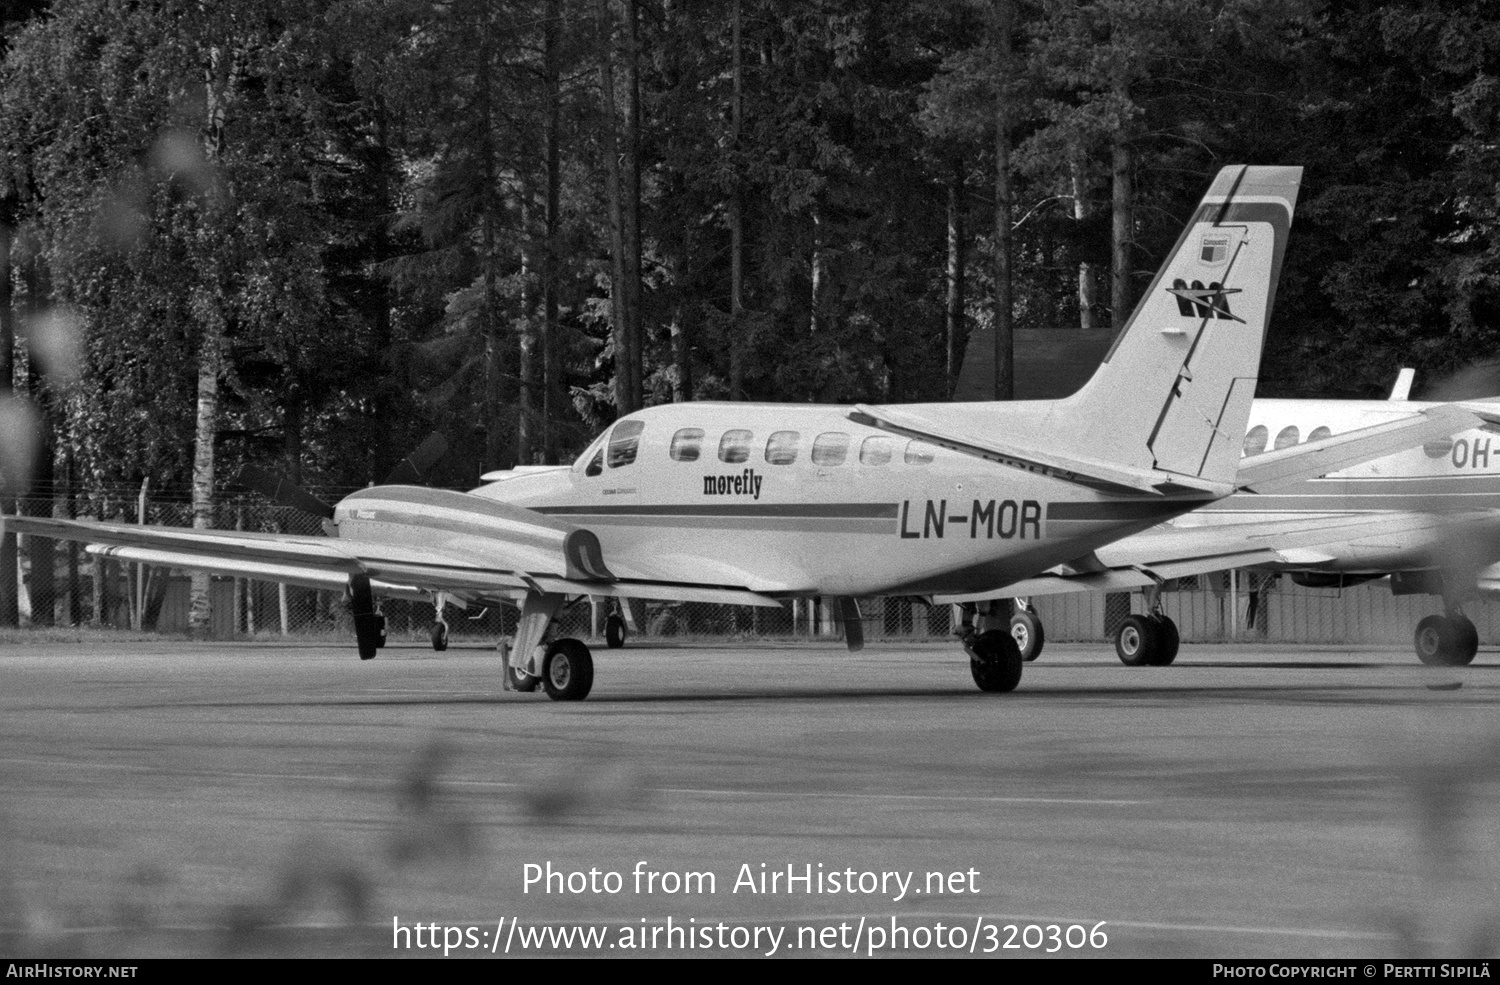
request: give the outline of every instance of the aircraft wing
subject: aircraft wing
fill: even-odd
[[[1407,417],[1242,459],[1236,475],[1237,488],[1262,493],[1324,475],[1343,467],[1383,457],[1484,425],[1484,416],[1457,404],[1444,404],[1427,408]]]
[[[1500,416],[1493,408],[1445,404],[1430,407],[1401,419],[1246,458],[1241,463],[1236,475],[1236,489],[1262,493],[1328,474],[1346,466],[1379,458],[1486,424]],[[1137,492],[1227,495],[1227,489],[1194,477],[1158,471],[1137,470],[1112,464],[1060,456],[991,438],[978,438],[898,408],[858,404],[849,416],[858,422],[977,457],[1095,487]]]
[[[3,525],[12,532],[89,544],[89,552],[123,561],[189,569],[343,591],[352,574],[368,574],[377,594],[420,599],[437,590],[475,599],[506,597],[529,591],[574,595],[585,594],[780,607],[781,601],[736,584],[704,585],[665,581],[606,572],[596,557],[581,566],[608,576],[591,579],[572,555],[590,553],[570,535],[581,530],[567,531],[552,547],[522,538],[466,538],[467,547],[452,542],[434,546],[411,547],[361,539],[228,531],[13,516],[5,516]]]
[[[1166,524],[1099,548],[1096,552],[1033,577],[982,593],[934,598],[937,603],[963,602],[1003,596],[1023,597],[1090,591],[1123,591],[1150,586],[1161,581],[1235,568],[1262,565],[1314,568],[1335,560],[1334,545],[1383,535],[1408,537],[1430,531],[1436,537],[1447,524],[1486,518],[1484,514],[1386,513],[1240,523],[1191,525]]]
[[[1187,475],[1142,469],[1075,456],[1065,456],[991,437],[981,438],[896,407],[857,404],[848,416],[856,422],[1012,467],[1044,474],[1095,488],[1117,491],[1156,494],[1195,494],[1208,498],[1224,497],[1233,491],[1230,487]]]

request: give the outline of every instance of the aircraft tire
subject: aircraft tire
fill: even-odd
[[[1414,644],[1417,656],[1424,665],[1435,666],[1453,666],[1457,640],[1457,627],[1447,617],[1434,614],[1425,617],[1419,621],[1414,634]]]
[[[383,618],[375,613],[357,613],[353,615],[358,652],[361,660],[372,660],[376,655],[384,635]]]
[[[555,701],[576,701],[585,699],[591,690],[593,680],[593,665],[591,653],[586,645],[578,639],[564,638],[555,641],[548,646],[543,665],[542,682],[548,696]]]
[[[605,628],[605,639],[608,648],[613,649],[623,648],[627,633],[627,627],[624,618],[615,612],[606,617]]]
[[[1021,680],[1023,663],[1020,650],[1011,634],[1004,630],[990,630],[975,637],[965,645],[971,657],[971,671],[975,682],[980,690],[991,693],[1002,693],[1014,690]]]
[[[506,665],[505,672],[509,677],[512,690],[528,693],[535,691],[541,682],[540,678],[536,677],[516,668]]]
[[[1461,614],[1448,618],[1454,629],[1454,649],[1452,653],[1452,666],[1463,666],[1472,663],[1478,648],[1478,632],[1473,622],[1467,617]]]
[[[430,634],[431,645],[433,650],[439,652],[444,651],[448,648],[449,632],[448,628],[445,623],[439,622],[432,627]]]
[[[1133,614],[1123,619],[1116,631],[1115,638],[1115,646],[1118,657],[1127,666],[1140,666],[1150,664],[1153,656],[1158,650],[1159,633],[1156,624],[1147,616]]]
[[[1158,635],[1157,646],[1147,663],[1152,666],[1168,666],[1174,661],[1179,649],[1180,639],[1178,630],[1173,620],[1163,614],[1155,614],[1150,616]]]
[[[1033,612],[1021,611],[1013,615],[1010,622],[1010,632],[1017,645],[1023,662],[1035,661],[1041,654],[1045,641],[1045,631],[1041,621]]]
[[[507,638],[502,638],[497,647],[510,688],[515,691],[528,693],[535,691],[541,682],[539,678],[516,668],[510,666],[510,658],[511,644]]]

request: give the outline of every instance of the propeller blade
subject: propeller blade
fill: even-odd
[[[383,484],[390,485],[417,485],[423,483],[425,473],[430,469],[446,454],[448,443],[442,434],[435,432],[427,437],[413,452],[399,463],[386,477]]]
[[[238,484],[263,495],[277,504],[297,509],[306,513],[330,520],[334,518],[334,507],[281,477],[251,465],[245,465],[235,479]]]

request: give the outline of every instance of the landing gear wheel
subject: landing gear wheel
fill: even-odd
[[[975,682],[981,691],[995,693],[1013,691],[1021,679],[1023,663],[1021,652],[1011,634],[1003,630],[991,630],[971,638],[965,645],[971,659],[971,671]]]
[[[591,654],[586,645],[577,639],[565,638],[554,641],[548,646],[543,665],[542,683],[549,697],[559,701],[575,701],[584,699],[590,692],[593,681],[593,664]]]
[[[608,648],[615,649],[623,647],[626,638],[627,628],[624,618],[616,613],[612,613],[606,618],[605,627],[605,637]]]
[[[1423,664],[1431,666],[1442,666],[1446,664],[1445,658],[1451,634],[1445,617],[1438,615],[1428,615],[1418,622],[1414,635],[1414,644],[1417,656]]]
[[[433,625],[430,633],[431,645],[434,651],[442,652],[446,650],[448,645],[449,631],[446,624],[440,622]]]
[[[1470,664],[1477,652],[1478,644],[1478,632],[1473,622],[1464,615],[1459,614],[1449,618],[1455,628],[1456,642],[1457,646],[1454,655],[1454,665],[1459,666]]]
[[[1157,632],[1157,645],[1147,662],[1150,666],[1168,666],[1174,661],[1179,649],[1180,637],[1175,623],[1168,617],[1160,613],[1155,613],[1150,617]]]
[[[506,665],[505,672],[509,679],[511,689],[520,692],[534,692],[541,682],[540,678],[536,677],[522,670]]]
[[[532,675],[510,665],[511,644],[508,639],[502,639],[497,646],[507,680],[509,689],[521,692],[532,692],[541,684],[540,678]]]
[[[1159,647],[1158,641],[1159,635],[1156,623],[1147,616],[1133,614],[1125,618],[1117,629],[1115,637],[1115,648],[1120,660],[1127,666],[1140,666],[1149,664]]]
[[[1414,642],[1417,655],[1423,664],[1434,666],[1462,666],[1471,663],[1477,651],[1478,639],[1477,630],[1469,619],[1463,615],[1451,616],[1429,615],[1419,622],[1414,635]]]
[[[1012,616],[1010,622],[1010,634],[1015,641],[1023,661],[1028,662],[1034,661],[1041,654],[1045,640],[1043,624],[1031,611],[1019,611]]]

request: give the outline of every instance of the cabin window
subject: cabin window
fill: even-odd
[[[579,457],[575,463],[575,468],[582,469],[585,475],[590,477],[599,475],[603,468],[603,452],[606,440],[607,434],[601,434]]]
[[[934,460],[935,447],[924,442],[916,440],[911,440],[906,447],[904,459],[905,463],[911,465],[924,465],[931,464]]]
[[[1331,437],[1331,429],[1326,426],[1319,426],[1309,433],[1306,440],[1312,442]]]
[[[815,439],[811,455],[813,463],[819,465],[834,466],[841,465],[845,460],[850,441],[849,434],[838,432],[827,432],[820,435]]]
[[[675,433],[670,444],[670,456],[672,460],[682,462],[691,462],[699,460],[701,445],[705,432],[700,428],[682,428]]]
[[[1422,444],[1423,452],[1429,459],[1440,459],[1446,457],[1451,453],[1455,442],[1450,438],[1444,438]]]
[[[798,431],[776,431],[770,436],[767,442],[765,450],[765,459],[768,464],[777,465],[785,465],[794,463],[797,457],[800,435]]]
[[[630,465],[635,461],[639,445],[640,436],[644,428],[644,422],[637,420],[625,420],[617,424],[612,432],[608,448],[608,464],[611,469]]]
[[[1243,456],[1251,456],[1259,454],[1265,450],[1268,439],[1268,429],[1263,425],[1256,425],[1246,433],[1243,446]]]
[[[1297,445],[1300,439],[1300,432],[1297,426],[1293,425],[1288,425],[1277,434],[1274,445],[1275,450],[1279,450]]]
[[[893,456],[895,442],[892,438],[876,436],[865,439],[861,446],[859,459],[861,464],[869,466],[882,466],[888,464]]]
[[[750,430],[737,429],[727,431],[723,434],[719,446],[718,457],[720,461],[730,464],[738,464],[748,461],[750,453],[750,447],[753,435]]]

